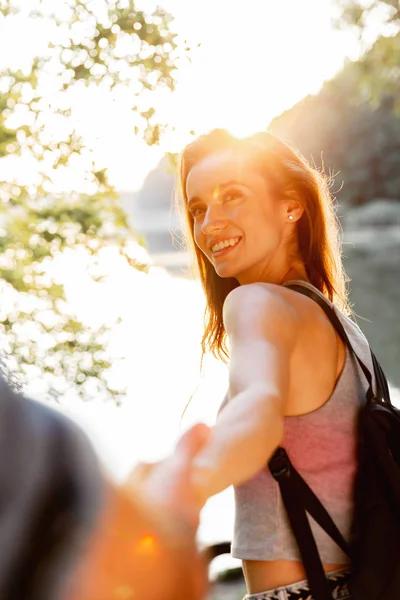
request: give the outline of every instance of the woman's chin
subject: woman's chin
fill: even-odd
[[[233,267],[232,265],[228,265],[228,264],[224,265],[220,264],[222,265],[217,265],[215,266],[215,270],[219,277],[224,278],[236,278],[238,273],[238,269]]]

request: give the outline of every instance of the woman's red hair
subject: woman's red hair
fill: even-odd
[[[277,199],[295,194],[304,207],[304,212],[297,224],[297,238],[300,255],[311,283],[340,308],[344,313],[351,313],[347,295],[347,279],[342,265],[341,252],[340,229],[328,183],[327,177],[309,165],[306,159],[288,145],[270,133],[261,132],[245,138],[237,139],[225,130],[217,129],[201,136],[185,147],[181,155],[179,167],[180,183],[185,215],[188,227],[189,244],[194,250],[200,278],[206,297],[205,328],[202,340],[203,355],[208,349],[215,356],[225,360],[228,356],[225,331],[222,318],[224,302],[229,292],[240,284],[235,278],[221,278],[208,260],[194,242],[194,222],[188,207],[186,189],[187,178],[192,168],[206,157],[218,151],[231,150],[249,158],[265,176]]]

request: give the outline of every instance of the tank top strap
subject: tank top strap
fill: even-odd
[[[335,308],[335,306],[319,289],[309,282],[304,280],[296,279],[292,280],[290,280],[282,284],[285,288],[291,285],[299,285],[307,288],[311,290],[320,296],[326,303]]]

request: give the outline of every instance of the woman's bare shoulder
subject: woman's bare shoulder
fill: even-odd
[[[256,282],[249,284],[241,285],[231,291],[226,298],[224,304],[224,310],[228,310],[242,308],[251,308],[252,305],[256,306],[259,304],[264,305],[273,305],[277,307],[282,307],[283,310],[288,310],[289,306],[292,305],[291,299],[294,295],[299,296],[281,285],[261,282]]]
[[[284,322],[292,324],[297,317],[295,308],[289,296],[285,293],[286,291],[282,286],[259,282],[240,286],[231,291],[226,298],[223,309],[223,319],[225,327],[228,331],[242,322],[247,326],[254,320],[260,323],[260,321],[269,321],[278,319]]]

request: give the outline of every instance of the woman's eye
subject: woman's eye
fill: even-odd
[[[191,210],[192,217],[194,218],[198,216],[199,216],[204,213],[204,208],[200,207],[196,207]]]
[[[243,193],[238,190],[231,190],[226,192],[221,196],[222,202],[229,202],[243,197]],[[193,206],[190,210],[191,215],[194,219],[203,215],[206,211],[207,207],[200,205],[198,206]]]
[[[232,190],[223,195],[223,199],[228,202],[239,198],[242,197],[242,193],[240,191],[236,190]]]

